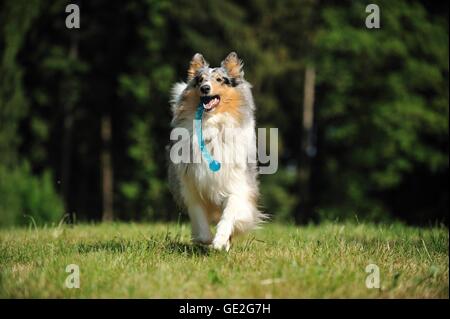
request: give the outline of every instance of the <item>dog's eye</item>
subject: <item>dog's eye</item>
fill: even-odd
[[[221,81],[222,83],[222,78],[217,78],[216,81],[220,83]]]
[[[230,84],[230,80],[227,78],[223,78],[223,82],[228,85]]]

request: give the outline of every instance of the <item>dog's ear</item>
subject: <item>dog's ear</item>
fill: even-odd
[[[243,61],[239,59],[237,54],[235,53],[237,52],[232,52],[222,61],[221,66],[227,71],[228,75],[234,78],[241,78],[244,76],[243,65]]]
[[[202,55],[203,54],[197,53],[193,56],[193,57],[190,63],[190,65],[188,71],[188,81],[192,80],[195,76],[196,72],[201,68],[202,68],[209,65],[208,64]]]

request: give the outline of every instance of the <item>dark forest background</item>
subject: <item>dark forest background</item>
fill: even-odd
[[[258,127],[277,127],[279,131],[279,168],[276,174],[261,176],[261,205],[275,220],[300,223],[352,219],[388,222],[396,219],[415,224],[448,223],[449,135],[449,73],[448,2],[422,1],[232,1],[162,1],[144,0],[122,1],[68,1],[4,0],[0,2],[0,226],[58,222],[65,216],[71,221],[112,220],[178,220],[180,213],[168,192],[164,146],[168,143],[170,128],[169,90],[173,82],[185,79],[189,61],[195,52],[201,52],[212,65],[218,65],[230,51],[236,51],[244,61],[246,78],[254,85]],[[369,3],[377,3],[381,10],[381,29],[366,29],[366,7]],[[81,13],[81,29],[67,29],[65,7],[70,3],[78,3]]]

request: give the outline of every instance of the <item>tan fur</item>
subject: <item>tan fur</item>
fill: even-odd
[[[191,119],[193,118],[200,100],[200,96],[197,90],[191,89],[190,90],[186,90],[184,94],[182,95],[180,107],[175,110],[175,115],[178,119],[182,120],[187,119]]]
[[[195,76],[196,72],[207,64],[202,55],[197,53],[193,58],[190,63],[190,64],[187,74],[188,72],[188,80],[192,80]]]
[[[222,85],[218,83],[212,83],[213,91],[216,94],[220,95],[221,99],[219,105],[210,113],[228,113],[239,123],[241,123],[241,115],[240,108],[243,102],[242,97],[239,91],[234,88]]]
[[[242,69],[243,65],[241,60],[239,60],[237,55],[235,52],[231,52],[225,59],[222,64],[222,65],[227,71],[230,76],[234,77],[238,77],[242,75]]]
[[[242,117],[240,110],[240,108],[243,102],[241,93],[234,88],[222,85],[219,83],[212,83],[213,90],[221,97],[220,103],[215,109],[210,112],[211,114],[228,113],[239,123],[241,123]],[[175,110],[175,114],[178,119],[189,119],[193,118],[200,100],[200,95],[196,89],[188,89],[183,95],[180,107]]]

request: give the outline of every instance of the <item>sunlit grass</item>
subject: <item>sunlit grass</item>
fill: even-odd
[[[163,224],[116,224],[64,226],[45,229],[0,230],[0,297],[7,298],[92,298],[259,298],[349,298],[449,298],[448,229],[443,227],[420,229],[400,225],[342,224],[324,224],[317,226],[298,227],[275,224],[269,224],[260,230],[235,241],[230,253],[218,252],[199,246],[193,246],[189,241],[189,225]],[[381,289],[368,289],[365,284],[367,275],[365,269],[368,264],[375,264],[380,268]],[[77,264],[80,268],[80,289],[67,289],[64,284],[68,275],[65,271],[68,264]]]

